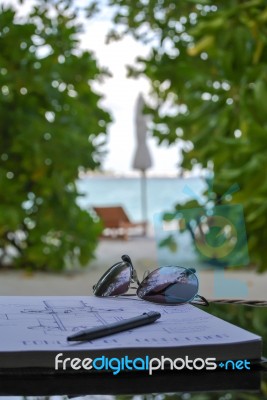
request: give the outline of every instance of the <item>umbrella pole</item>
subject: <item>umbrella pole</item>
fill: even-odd
[[[141,196],[142,214],[142,218],[144,222],[144,226],[143,231],[144,236],[148,235],[147,234],[147,186],[146,171],[144,170],[142,170],[141,187]]]

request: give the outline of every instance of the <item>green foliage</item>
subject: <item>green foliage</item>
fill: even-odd
[[[182,235],[185,233],[190,235],[191,241],[191,247],[202,267],[205,263],[207,266],[228,268],[248,265],[249,261],[248,253],[246,232],[244,220],[243,209],[240,204],[228,204],[224,199],[220,199],[219,206],[213,193],[208,190],[206,199],[200,208],[197,200],[191,200],[186,203],[186,207],[182,204],[176,204],[174,212],[167,212],[162,215],[162,218],[165,223],[171,222],[173,227],[176,225],[176,229],[174,228],[170,231],[162,229],[161,224],[157,224],[156,230],[159,240],[159,247],[167,247],[169,251],[176,254],[178,260],[181,256],[182,251],[178,246],[179,241],[183,242]],[[227,193],[232,193],[238,189],[233,185]]]
[[[267,248],[265,244],[267,239],[267,125],[266,114],[267,92],[267,8],[265,0],[221,0],[215,2],[211,0],[191,0],[187,1],[159,0],[110,0],[110,4],[118,6],[114,21],[118,27],[117,32],[110,36],[117,37],[119,32],[131,31],[137,39],[151,42],[153,48],[148,58],[139,58],[136,68],[130,67],[130,73],[133,77],[142,73],[150,79],[152,88],[152,100],[148,112],[153,114],[153,133],[158,139],[160,143],[165,142],[170,145],[180,143],[183,148],[183,157],[182,168],[191,170],[196,164],[214,171],[214,191],[220,197],[232,184],[238,182],[241,191],[234,195],[231,202],[240,203],[244,206],[250,256],[252,263],[257,265],[260,271],[266,270]]]
[[[100,165],[107,124],[111,121],[109,114],[101,109],[98,103],[101,97],[92,90],[91,82],[105,75],[90,52],[80,50],[78,36],[81,29],[70,1],[38,1],[33,9],[25,17],[18,17],[16,11],[9,6],[0,6],[0,204],[0,266],[6,263],[22,268],[62,270],[67,263],[77,262],[82,265],[86,264],[92,257],[101,228],[86,211],[82,211],[76,204],[77,191],[75,183],[79,171],[96,168]]]

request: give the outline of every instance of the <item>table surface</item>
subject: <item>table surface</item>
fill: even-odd
[[[137,394],[175,392],[206,392],[231,391],[246,392],[251,391],[260,393],[261,383],[267,384],[267,370],[262,367],[256,367],[252,370],[248,371],[224,371],[220,370],[210,371],[163,371],[157,372],[150,376],[146,373],[142,372],[128,372],[115,375],[105,372],[88,373],[75,371],[60,373],[53,370],[45,370],[41,369],[5,370],[0,371],[0,395],[20,395],[26,396],[59,395],[114,394]]]
[[[161,393],[192,393],[199,392],[207,394],[207,392],[215,393],[219,392],[220,396],[215,397],[219,398],[223,392],[225,393],[234,392],[238,393],[238,397],[245,393],[252,392],[252,399],[266,399],[267,383],[267,363],[265,358],[265,364],[261,365],[255,365],[252,370],[232,371],[226,371],[222,369],[213,371],[155,371],[153,375],[149,377],[148,372],[131,371],[120,373],[115,376],[111,373],[101,372],[84,372],[76,371],[60,372],[53,369],[49,370],[39,369],[26,369],[0,370],[0,396],[38,396],[61,395],[77,396],[80,395],[107,395]],[[264,325],[266,309],[259,315],[259,310],[255,309],[256,316],[262,320]],[[239,306],[238,311],[244,316],[249,310],[245,307]],[[263,331],[263,343],[267,342],[266,330]],[[242,327],[252,330],[249,325]],[[266,346],[263,352],[266,356]],[[265,389],[265,394],[260,391]],[[232,306],[235,312],[236,307]],[[216,398],[211,395],[211,399]],[[232,307],[228,306],[227,310]],[[222,306],[219,311],[224,308]]]

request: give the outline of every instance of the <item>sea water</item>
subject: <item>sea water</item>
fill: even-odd
[[[78,190],[81,195],[77,200],[81,208],[88,210],[94,206],[111,206],[122,205],[129,217],[133,221],[140,221],[145,219],[142,210],[142,185],[141,178],[94,177],[87,177],[80,179],[77,183]],[[146,181],[146,194],[147,220],[151,223],[153,223],[154,214],[173,211],[176,204],[184,204],[189,200],[193,198],[199,199],[206,188],[206,184],[203,178],[176,178],[148,178]]]

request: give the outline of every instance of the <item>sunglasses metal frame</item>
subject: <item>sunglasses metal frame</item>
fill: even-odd
[[[134,268],[130,257],[126,254],[121,256],[122,261],[118,262],[111,266],[102,276],[97,283],[93,287],[94,295],[98,297],[116,297],[120,295],[123,296],[137,296],[143,300],[148,301],[150,300],[141,298],[138,294],[138,290],[141,286],[143,281],[141,282],[139,281],[136,270]],[[130,277],[127,288],[124,292],[117,295],[107,296],[100,295],[97,293],[107,278],[109,274],[113,271],[119,266],[123,264],[125,262],[130,269]],[[184,304],[188,303],[197,305],[208,306],[209,304],[208,300],[204,297],[198,294],[196,294],[192,299],[184,302],[170,303],[162,303],[154,301],[150,301],[154,303],[168,305],[177,305]],[[198,282],[197,276],[195,274],[195,269],[189,268],[179,267],[189,271],[192,274],[194,274]],[[131,288],[136,290],[136,294],[130,294],[126,292]],[[149,275],[162,268],[167,268],[165,267],[159,267],[158,269],[154,270],[146,276],[145,280]],[[136,288],[131,286],[132,283],[137,283],[138,287]],[[166,288],[162,289],[165,290]]]

